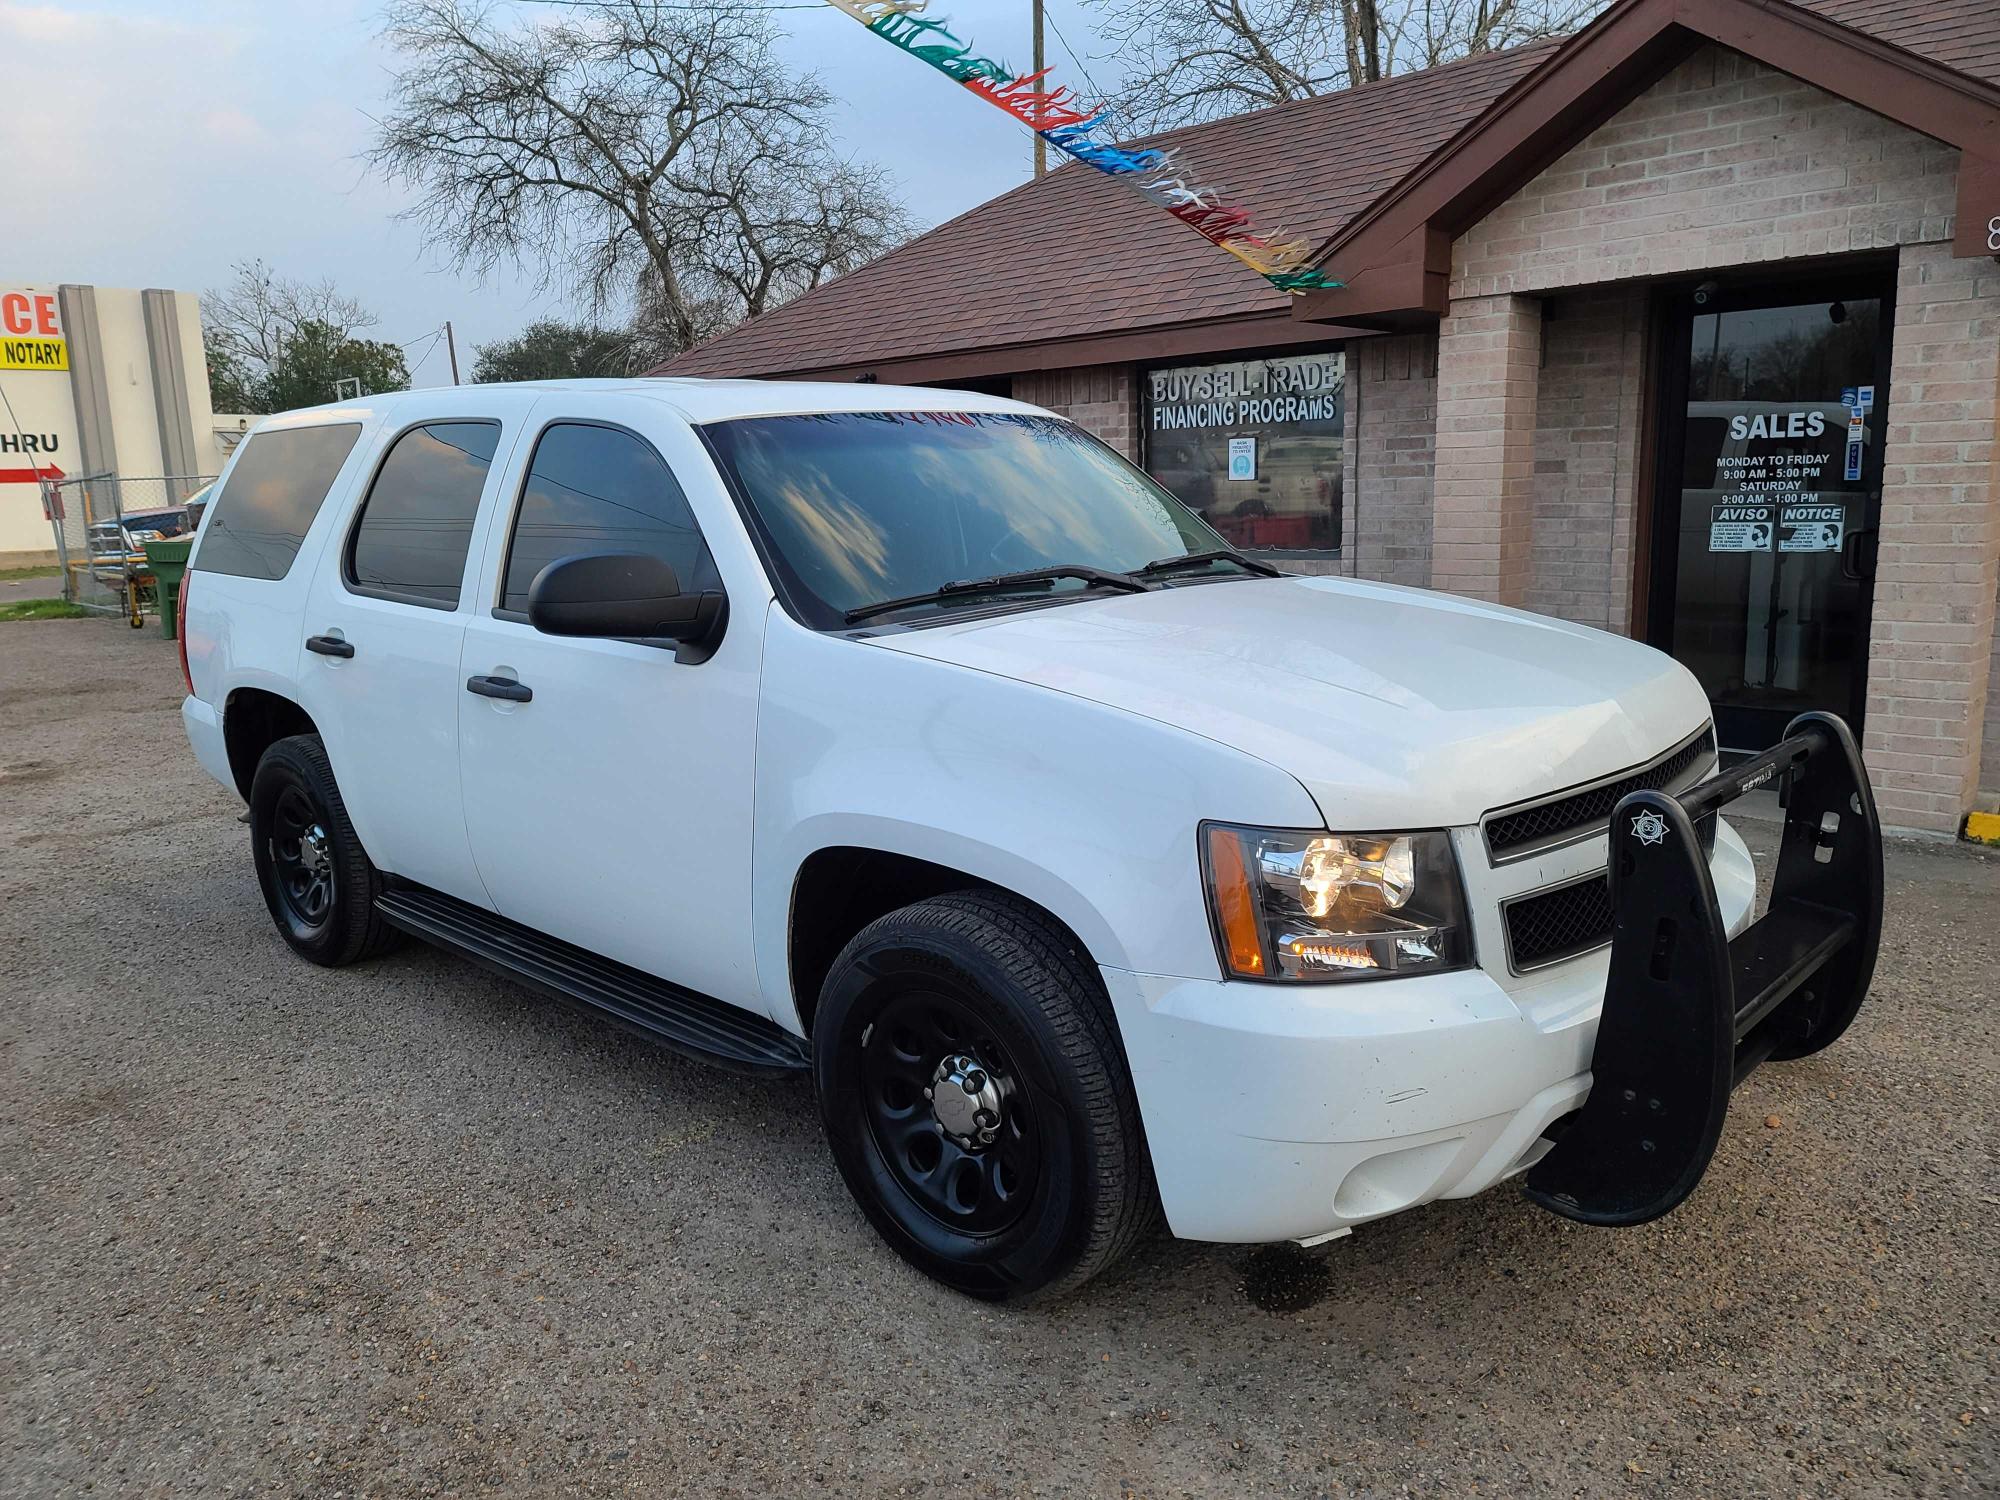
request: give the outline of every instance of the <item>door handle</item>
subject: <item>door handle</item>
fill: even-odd
[[[532,700],[532,690],[524,684],[515,680],[489,675],[474,674],[467,679],[466,690],[476,695],[514,702],[526,703]]]
[[[1849,532],[1844,540],[1840,555],[1842,575],[1851,580],[1866,581],[1875,577],[1879,531],[1872,527]]]
[[[329,635],[314,635],[306,639],[305,646],[308,651],[318,654],[346,659],[355,656],[355,646],[341,638]]]

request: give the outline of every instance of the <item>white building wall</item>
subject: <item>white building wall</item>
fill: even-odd
[[[74,478],[86,469],[80,449],[73,383],[78,378],[79,348],[73,330],[64,327],[60,335],[69,343],[69,371],[0,369],[0,521],[0,567],[10,555],[45,554],[54,546],[37,486],[28,473],[51,466]],[[158,476],[164,473],[159,419],[141,293],[136,289],[94,288],[106,392],[119,474],[126,477]],[[180,292],[175,299],[189,412],[199,466],[207,475],[219,471],[222,460],[209,397],[198,297]],[[59,283],[0,280],[0,297],[16,292],[32,299],[56,297]]]

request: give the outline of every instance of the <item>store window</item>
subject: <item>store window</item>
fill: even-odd
[[[1233,544],[1244,549],[1333,552],[1340,548],[1344,401],[1344,355],[1339,351],[1150,370],[1145,381],[1145,468]]]

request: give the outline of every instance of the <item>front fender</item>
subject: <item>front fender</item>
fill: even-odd
[[[1295,777],[1204,736],[1075,696],[965,667],[883,649],[861,639],[819,635],[775,614],[766,647],[759,731],[753,865],[753,918],[760,984],[776,1016],[790,997],[788,952],[791,894],[799,870],[811,853],[833,846],[875,848],[953,868],[1037,902],[1070,926],[1100,965],[1184,977],[1219,977],[1198,870],[1197,828],[1204,818],[1306,828],[1321,825],[1318,809]]]

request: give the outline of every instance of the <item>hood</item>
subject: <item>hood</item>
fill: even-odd
[[[1296,577],[1169,587],[874,637],[871,644],[1034,684],[1108,705],[1225,743],[1292,773],[1313,796],[1331,828],[1365,831],[1472,824],[1486,811],[1612,773],[1653,757],[1698,729],[1710,715],[1706,697],[1690,673],[1657,650],[1600,631],[1440,593],[1333,578]]]

